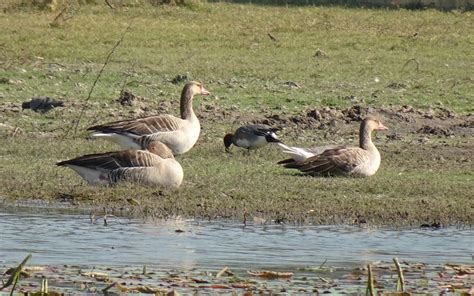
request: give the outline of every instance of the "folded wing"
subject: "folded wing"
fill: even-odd
[[[108,171],[130,167],[150,167],[156,165],[162,158],[145,150],[122,150],[124,151],[108,152],[106,153],[90,154],[57,163],[58,166],[67,166],[69,165],[78,166],[91,169],[95,169],[103,171]]]
[[[165,114],[165,115],[152,116],[148,117],[128,120],[117,121],[101,125],[93,126],[87,129],[97,132],[106,133],[129,134],[139,136],[148,135],[163,132],[169,132],[177,130],[181,127],[183,120],[172,115]]]
[[[326,150],[320,154],[310,157],[301,162],[292,162],[284,164],[284,167],[297,169],[305,173],[313,175],[349,175],[357,167],[369,161],[369,156],[366,151],[357,147],[350,148],[339,148]]]

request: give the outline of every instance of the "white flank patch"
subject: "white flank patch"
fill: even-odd
[[[75,171],[84,179],[90,184],[108,184],[108,179],[106,173],[96,170],[79,166],[73,165],[65,165],[68,167],[74,170]]]
[[[101,138],[117,144],[120,146],[124,149],[141,149],[141,148],[138,144],[134,142],[132,137],[127,136],[119,134],[113,133],[110,134],[97,132],[92,134],[91,133],[91,137],[97,138]]]

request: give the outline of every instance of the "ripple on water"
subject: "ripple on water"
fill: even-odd
[[[28,252],[33,254],[32,264],[103,264],[126,265],[158,265],[162,267],[185,268],[218,268],[231,265],[234,270],[271,268],[275,269],[293,269],[309,266],[318,266],[325,261],[332,266],[359,265],[375,261],[389,261],[396,256],[403,260],[433,264],[456,263],[472,263],[474,229],[443,228],[435,230],[429,229],[370,229],[353,226],[309,226],[265,225],[243,227],[241,224],[229,221],[204,222],[189,220],[174,220],[155,223],[143,223],[137,220],[111,219],[107,227],[101,223],[91,224],[88,215],[75,215],[43,213],[4,213],[0,214],[0,264],[11,264],[20,262]],[[176,233],[177,228],[185,232]]]

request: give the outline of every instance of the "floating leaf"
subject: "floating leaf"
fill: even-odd
[[[268,279],[286,278],[290,278],[294,275],[293,274],[292,272],[286,272],[266,271],[247,271],[248,274],[252,276],[260,277]]]
[[[191,278],[192,281],[196,283],[211,283],[207,280],[195,278]]]
[[[472,266],[459,265],[451,264],[447,264],[446,267],[454,270],[458,275],[473,274],[474,274],[474,267]]]
[[[122,292],[138,292],[148,294],[156,294],[163,293],[168,294],[168,291],[164,289],[155,287],[146,286],[126,287],[122,285],[119,283],[116,284],[116,285],[118,289]]]
[[[253,287],[253,285],[249,283],[233,283],[235,284],[231,284],[231,287],[239,289],[248,289]]]
[[[83,276],[90,277],[95,279],[99,281],[108,281],[109,278],[107,273],[103,272],[84,272],[80,274]]]

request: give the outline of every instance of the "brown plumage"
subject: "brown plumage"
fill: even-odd
[[[181,167],[174,157],[171,150],[165,145],[155,140],[148,146],[148,150],[126,150],[102,153],[84,155],[73,159],[56,163],[59,166],[65,166],[74,170],[90,184],[111,184],[126,181],[146,185],[177,188],[181,184],[183,176],[183,172]]]
[[[200,131],[200,124],[198,119],[194,113],[192,106],[192,102],[195,95],[208,95],[209,93],[200,82],[191,81],[186,84],[182,91],[180,103],[180,108],[181,118],[176,117],[168,114],[151,116],[147,117],[134,119],[117,121],[105,124],[93,126],[87,129],[94,131],[91,135],[93,137],[103,138],[119,144],[123,149],[143,149],[151,141],[157,140],[165,144],[172,150],[175,155],[184,153],[191,149],[199,137]]]
[[[285,167],[297,169],[305,173],[312,175],[319,175],[324,176],[335,175],[350,176],[348,175],[359,176],[370,176],[376,173],[380,165],[381,158],[377,149],[371,139],[371,132],[374,130],[388,130],[378,119],[371,117],[367,117],[361,122],[360,131],[360,142],[359,147],[347,147],[327,149],[319,154],[310,157],[298,162],[285,160],[280,163]]]

